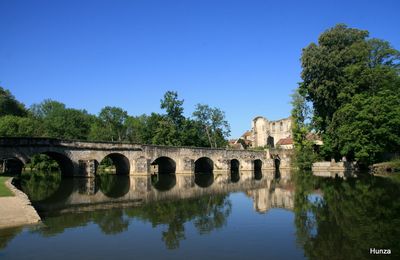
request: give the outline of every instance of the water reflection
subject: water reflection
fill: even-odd
[[[103,193],[105,195],[108,197],[113,198],[118,198],[123,196],[129,192],[130,186],[130,180],[129,176],[121,175],[103,174],[98,176],[98,178],[100,189]]]
[[[61,181],[61,174],[58,172],[31,172],[25,173],[20,175],[14,182],[28,194],[30,195],[30,201],[40,201],[52,196],[55,192],[59,189]]]
[[[254,176],[255,180],[261,180],[263,176],[262,172],[260,169],[259,171],[255,171]]]
[[[213,184],[214,180],[214,174],[212,173],[196,173],[195,176],[195,183],[200,187],[205,188],[209,187]]]
[[[400,230],[400,183],[387,178],[374,177],[368,176],[345,180],[341,178],[320,178],[314,177],[309,173],[301,173],[296,177],[295,216],[295,222],[297,230],[297,241],[304,248],[306,256],[311,259],[369,259],[374,257],[369,253],[370,248],[390,249],[392,259],[400,259],[400,245],[398,241]]]
[[[239,171],[233,171],[232,169],[231,174],[231,182],[233,183],[237,183],[240,179],[240,175]]]
[[[254,236],[254,242],[265,241],[274,248],[277,239],[282,235],[286,242],[295,240],[302,250],[301,254],[311,259],[370,259],[369,248],[390,248],[392,253],[391,257],[398,258],[400,250],[397,240],[400,235],[400,185],[398,181],[374,177],[342,179],[316,177],[309,173],[296,173],[294,179],[290,178],[290,172],[282,170],[278,172],[242,172],[238,181],[233,183],[231,173],[214,175],[210,174],[183,175],[177,174],[161,174],[157,176],[127,176],[123,179],[116,179],[124,176],[104,176],[97,179],[62,179],[55,190],[48,194],[39,190],[47,188],[45,184],[39,182],[38,187],[26,186],[28,191],[37,192],[42,195],[33,203],[44,219],[44,226],[37,227],[29,231],[45,237],[59,236],[68,230],[81,229],[87,226],[106,235],[125,234],[121,236],[112,236],[121,244],[127,236],[132,240],[136,237],[142,237],[146,223],[151,228],[145,230],[149,236],[156,237],[151,248],[157,248],[157,244],[161,239],[163,248],[178,250],[185,239],[184,252],[187,245],[193,245],[201,241],[212,240],[215,246],[223,248],[228,243],[235,245],[240,238]],[[22,231],[13,229],[6,232],[0,231],[0,247],[9,248],[13,237]],[[270,256],[267,250],[249,246],[250,250],[245,252],[257,252],[257,257]],[[209,257],[223,257],[213,250],[213,254],[204,253]],[[246,257],[246,253],[240,253],[241,247],[236,256],[242,258]],[[201,236],[208,234],[207,238],[192,238],[196,235]],[[283,235],[286,229],[291,234]],[[250,203],[248,211],[245,203]],[[260,213],[253,217],[254,212]]]
[[[151,177],[151,182],[152,184],[157,190],[162,191],[167,191],[173,188],[176,184],[176,175],[172,173],[161,173],[157,174],[153,174]]]

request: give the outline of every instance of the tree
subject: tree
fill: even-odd
[[[43,103],[33,105],[30,110],[35,118],[42,123],[43,127],[44,136],[56,138],[75,139],[84,140],[88,139],[90,128],[94,118],[84,110],[73,109],[71,108],[66,108],[65,104],[55,101],[47,99],[42,102]]]
[[[377,141],[379,146],[386,149],[393,146],[387,138],[380,138],[377,131],[372,131],[368,137],[362,129],[356,130],[349,120],[343,120],[343,114],[346,114],[346,118],[352,118],[348,113],[351,107],[358,107],[357,112],[371,110],[367,106],[371,98],[382,95],[383,91],[388,95],[398,97],[400,53],[392,48],[388,42],[377,39],[368,39],[368,31],[349,28],[344,24],[339,24],[323,33],[319,38],[318,45],[313,43],[303,50],[301,61],[303,70],[301,76],[303,80],[299,87],[299,93],[313,104],[313,123],[317,132],[321,133],[324,143],[322,155],[338,158],[345,156],[362,160],[364,163],[378,161],[384,151],[380,149],[379,153],[374,152],[365,157],[366,153],[355,155],[361,148],[354,149],[356,145],[345,144],[349,140],[349,135],[361,134],[360,138],[367,140],[358,144],[372,147],[372,142]],[[385,125],[390,125],[390,128],[386,128],[385,132],[397,133],[396,129],[388,116],[376,114],[372,117],[361,117],[363,121],[358,125],[374,125],[373,121],[378,121]],[[390,104],[396,107],[398,104],[383,98],[378,98],[385,107]],[[352,129],[353,133],[343,134],[344,129]],[[395,143],[396,148],[385,151],[391,152],[400,147]],[[384,113],[392,113],[385,109]],[[362,97],[367,100],[361,101]],[[349,149],[350,145],[354,148]]]
[[[303,69],[301,75],[303,81],[300,87],[300,93],[313,103],[315,122],[318,129],[324,131],[329,123],[334,113],[340,106],[343,102],[346,96],[354,91],[354,86],[349,81],[345,74],[345,68],[351,65],[360,65],[368,61],[367,45],[365,40],[369,32],[348,28],[344,24],[340,24],[328,30],[320,36],[318,41],[319,45],[313,43],[303,50],[301,60]]]
[[[217,108],[212,108],[207,105],[197,104],[196,109],[193,113],[193,115],[198,122],[202,125],[205,133],[208,139],[210,147],[220,147],[226,145],[226,139],[229,135],[230,129],[229,123],[225,119],[225,113],[221,110]]]
[[[291,113],[292,123],[292,130],[294,145],[294,149],[295,153],[294,160],[295,166],[301,169],[311,169],[312,163],[316,160],[316,156],[313,149],[313,142],[306,137],[310,134],[312,130],[311,115],[312,111],[307,102],[305,98],[299,93],[299,89],[296,89],[292,96],[292,109]]]
[[[199,147],[206,147],[209,143],[208,139],[207,138],[204,134],[204,132],[203,125],[198,121],[190,119],[185,119],[183,126],[183,131],[180,138],[181,138],[182,145],[186,146]]]
[[[66,107],[63,103],[49,99],[46,99],[39,104],[33,104],[30,108],[31,113],[32,111],[33,116],[38,118],[40,119],[44,119],[50,116],[66,109]]]
[[[126,140],[132,143],[146,143],[144,136],[144,133],[146,130],[145,126],[147,117],[146,115],[143,115],[135,117],[129,115],[125,123],[126,127]]]
[[[24,105],[18,101],[14,97],[9,90],[5,89],[0,86],[0,117],[3,116],[7,115],[22,116],[26,116],[27,112]]]
[[[180,129],[178,129],[171,119],[167,116],[161,116],[157,123],[157,126],[155,130],[154,134],[152,138],[152,143],[154,144],[161,145],[178,146],[183,145],[180,138],[181,134],[181,133]]]
[[[42,126],[39,121],[35,120],[34,118],[26,117],[22,117],[10,115],[5,115],[7,116],[0,117],[0,136],[5,137],[25,137],[40,136],[43,134],[43,130]]]
[[[128,118],[127,112],[121,108],[115,107],[106,106],[100,111],[98,118],[92,126],[90,132],[90,139],[95,140],[122,141],[126,139],[126,126],[125,124]]]
[[[160,100],[161,104],[161,108],[166,110],[167,114],[167,116],[175,125],[175,126],[179,128],[181,126],[184,119],[183,112],[183,107],[182,107],[184,100],[179,100],[178,97],[178,93],[173,91],[167,91],[164,95],[164,99]]]
[[[395,152],[399,150],[400,144],[400,95],[395,95],[387,90],[379,93],[373,96],[362,94],[358,94],[353,97],[352,101],[339,109],[335,114],[333,120],[332,127],[336,132],[334,147],[338,149],[340,153],[348,156],[350,160],[355,159],[364,165],[368,165],[383,159],[383,155],[388,152]]]

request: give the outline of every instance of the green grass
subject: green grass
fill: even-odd
[[[0,176],[0,197],[14,196],[14,194],[6,187],[5,182],[11,177],[5,176]]]

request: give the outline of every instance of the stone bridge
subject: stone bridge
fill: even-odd
[[[146,145],[126,143],[95,142],[64,140],[45,138],[0,138],[0,158],[3,162],[3,170],[11,168],[19,173],[35,154],[45,154],[56,161],[59,165],[63,176],[94,177],[98,171],[98,165],[105,158],[110,158],[116,169],[116,173],[120,175],[148,175],[152,173],[166,173],[189,174],[208,172],[227,172],[233,170],[256,171],[275,169],[275,166],[288,167],[289,163],[283,159],[273,159],[268,151],[233,150],[212,148],[178,147]]]

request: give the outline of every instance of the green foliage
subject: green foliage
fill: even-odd
[[[146,115],[142,115],[137,117],[130,116],[126,119],[125,123],[126,127],[126,141],[133,143],[143,143],[145,139],[144,134],[146,130],[145,126],[146,124],[147,117]]]
[[[0,136],[9,137],[23,137],[38,136],[42,135],[43,131],[43,127],[38,120],[30,117],[22,117],[10,115],[0,117]]]
[[[161,103],[160,107],[166,110],[167,114],[167,116],[172,122],[176,127],[180,128],[184,119],[183,112],[183,107],[182,107],[184,100],[179,100],[178,97],[178,93],[173,91],[167,91],[164,95],[164,99],[160,101]]]
[[[52,172],[59,171],[60,169],[58,164],[55,160],[51,159],[48,155],[44,154],[37,154],[32,156],[29,163],[25,164],[25,169],[28,169],[36,171],[45,172]]]
[[[126,126],[126,122],[128,118],[127,112],[121,108],[107,106],[102,109],[99,114],[98,118],[92,126],[90,133],[90,139],[94,140],[115,141],[121,141],[126,140],[127,130]]]
[[[227,143],[226,139],[229,135],[230,129],[229,123],[225,119],[225,113],[218,108],[212,108],[207,105],[197,104],[193,115],[198,122],[202,124],[205,134],[208,139],[210,147],[224,147]]]
[[[65,139],[71,139],[86,140],[89,133],[89,130],[93,120],[93,117],[84,110],[80,110],[67,108],[62,103],[48,99],[39,104],[34,104],[31,108],[32,113],[37,120],[43,124],[44,132],[42,136]]]
[[[9,179],[11,178],[7,176],[1,176],[0,174],[0,197],[13,196],[15,195],[6,187],[5,182]],[[1,245],[0,247],[1,249]]]
[[[335,113],[332,124],[332,132],[334,131],[336,143],[332,144],[338,149],[341,154],[347,155],[351,159],[355,159],[365,165],[371,164],[382,159],[385,152],[396,152],[400,146],[400,95],[393,95],[390,91],[386,90],[373,96],[362,94],[358,94],[354,96],[351,102],[343,106]]]
[[[292,95],[292,109],[291,113],[292,123],[292,132],[294,144],[294,158],[293,162],[295,167],[297,167],[302,170],[311,169],[312,163],[316,161],[318,157],[314,150],[314,145],[313,141],[307,139],[307,135],[311,133],[312,129],[311,122],[311,109],[308,105],[305,98],[301,96],[298,88]]]
[[[166,114],[151,113],[150,115],[130,116],[123,108],[107,106],[102,109],[97,117],[89,114],[84,110],[68,108],[62,103],[53,100],[47,99],[39,104],[33,104],[27,113],[23,105],[16,101],[9,91],[0,88],[0,106],[4,107],[0,116],[0,136],[13,137],[51,137],[55,138],[100,141],[123,141],[135,143],[176,146],[226,147],[226,138],[229,133],[229,125],[225,119],[224,113],[219,108],[210,108],[204,105],[206,117],[204,121],[183,117],[183,100],[178,100],[178,93],[173,91],[167,91],[161,101],[161,108],[166,110]]]
[[[398,51],[392,48],[388,42],[377,39],[368,39],[369,32],[361,30],[349,28],[343,24],[339,24],[323,33],[319,38],[318,45],[313,43],[303,50],[302,59],[302,82],[299,87],[299,93],[312,103],[314,109],[313,114],[313,128],[323,136],[324,146],[320,153],[325,157],[333,157],[337,158],[344,156],[357,160],[362,164],[369,164],[380,160],[383,154],[398,151],[400,147],[398,131],[398,118],[400,103],[395,101],[399,99],[400,78],[399,73],[400,55]]]
[[[27,112],[23,104],[17,101],[10,91],[0,86],[0,117],[7,115],[20,116],[22,117],[27,115]]]

